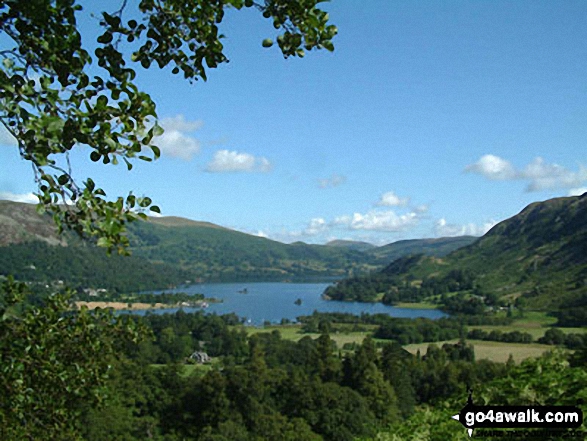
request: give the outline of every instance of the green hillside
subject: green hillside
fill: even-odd
[[[13,275],[19,280],[36,283],[43,285],[60,281],[70,287],[80,289],[90,288],[107,290],[111,292],[134,292],[156,288],[166,288],[183,282],[189,278],[189,273],[170,265],[150,262],[146,259],[134,256],[107,255],[104,249],[82,243],[71,244],[67,246],[52,246],[43,241],[31,241],[31,242],[16,244],[0,247],[0,275]]]
[[[376,246],[370,243],[361,241],[343,240],[331,240],[324,245],[328,246],[333,247],[345,248],[358,251],[367,251],[376,248]]]
[[[421,255],[401,258],[395,261],[382,270],[368,276],[349,279],[328,290],[327,294],[335,299],[374,301],[380,299],[387,303],[428,300],[437,302],[453,312],[482,312],[488,308],[508,304],[545,310],[560,310],[575,317],[576,322],[581,321],[577,308],[587,305],[587,195],[576,197],[558,198],[529,205],[519,214],[498,224],[479,240],[442,258]]]
[[[148,222],[143,222],[131,225],[129,233],[133,254],[158,262],[164,262],[187,270],[199,277],[209,280],[277,280],[342,277],[376,268],[372,263],[373,259],[359,252],[350,249],[300,243],[286,244],[209,224],[171,224],[163,218]]]
[[[76,287],[105,288],[118,291],[157,288],[199,279],[221,281],[252,280],[282,280],[338,278],[363,273],[378,268],[372,263],[374,259],[360,252],[349,249],[297,243],[289,245],[225,228],[214,224],[175,217],[150,218],[148,222],[139,222],[129,225],[128,235],[133,255],[129,259],[116,256],[108,257],[103,249],[82,242],[74,235],[69,233],[59,236],[50,217],[38,215],[33,205],[0,200],[0,275],[13,274],[22,280],[41,282],[61,280]]]
[[[137,222],[129,225],[128,234],[133,256],[129,260],[116,256],[108,257],[104,250],[82,242],[73,234],[69,233],[59,236],[50,217],[38,215],[34,205],[4,201],[0,201],[0,275],[15,274],[19,279],[42,282],[60,280],[77,287],[105,288],[118,291],[159,288],[194,280],[216,281],[321,280],[356,276],[380,269],[398,257],[411,253],[422,252],[440,256],[475,238],[450,238],[403,241],[380,247],[362,242],[346,241],[334,241],[326,245],[312,245],[301,242],[286,244],[222,227],[214,224],[175,217],[150,218],[147,222]]]
[[[460,236],[458,237],[450,237],[423,239],[403,240],[379,247],[367,250],[368,254],[375,257],[378,262],[388,263],[405,256],[417,254],[423,254],[431,256],[442,257],[458,249],[471,244],[480,238],[472,236]]]

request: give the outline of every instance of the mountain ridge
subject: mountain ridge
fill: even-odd
[[[331,298],[342,300],[384,301],[391,304],[400,301],[428,300],[438,302],[454,312],[460,312],[456,299],[462,303],[477,303],[476,310],[480,311],[495,304],[513,304],[546,310],[564,309],[577,304],[587,306],[587,194],[580,196],[558,198],[530,204],[514,216],[499,223],[479,239],[450,253],[441,259],[422,255],[398,258],[382,270],[364,277],[353,278],[340,282],[327,293]],[[484,305],[474,300],[484,299]]]
[[[302,242],[286,244],[270,239],[234,230],[208,222],[170,216],[166,217],[149,217],[147,222],[141,221],[129,224],[127,233],[136,267],[143,267],[151,273],[161,269],[177,276],[177,283],[182,283],[185,279],[215,281],[335,279],[366,273],[389,263],[388,250],[394,250],[393,259],[397,254],[396,245],[391,244],[378,255],[368,253],[378,248],[370,247],[366,251],[357,250],[353,241],[334,242],[329,245],[306,244]],[[28,274],[22,267],[43,265],[29,249],[38,249],[38,256],[44,255],[48,259],[76,260],[76,253],[87,257],[101,267],[109,265],[98,255],[105,252],[81,241],[72,232],[59,236],[50,216],[37,214],[35,205],[0,200],[0,245],[5,256],[5,266],[18,274]],[[422,243],[427,248],[430,242],[443,243],[444,239],[424,239]],[[74,279],[79,282],[88,271],[82,270]],[[58,245],[72,250],[51,250],[50,246]],[[32,245],[38,241],[46,243],[49,248]],[[417,248],[418,240],[412,240],[414,247],[410,252]],[[163,266],[152,269],[150,264]],[[450,242],[459,243],[453,238],[448,238]],[[21,265],[10,261],[9,256]],[[424,249],[432,254],[437,251]],[[164,283],[171,283],[168,277]]]

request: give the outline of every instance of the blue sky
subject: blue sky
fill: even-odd
[[[158,142],[164,156],[153,164],[137,162],[130,173],[124,167],[90,164],[88,150],[82,148],[71,156],[78,178],[93,177],[110,195],[149,194],[166,214],[202,220],[287,242],[323,243],[332,239],[351,239],[383,244],[402,239],[484,233],[491,225],[514,215],[531,202],[587,192],[587,4],[583,1],[548,2],[534,1],[480,1],[410,2],[336,0],[323,4],[339,30],[333,54],[323,51],[308,53],[304,59],[283,59],[277,47],[263,49],[260,41],[275,34],[271,24],[251,11],[228,13],[222,25],[229,64],[208,73],[209,81],[190,84],[166,71],[137,69],[139,85],[153,97],[166,132]],[[21,160],[5,133],[0,137],[0,198],[27,200],[35,189],[31,168]],[[92,20],[82,16],[85,35],[92,35]]]

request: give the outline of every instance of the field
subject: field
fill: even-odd
[[[277,325],[261,328],[246,328],[248,335],[251,335],[262,332],[272,332],[276,330],[280,332],[282,339],[293,341],[298,341],[304,337],[308,336],[314,339],[319,337],[320,333],[302,333],[301,329],[301,325]],[[368,329],[373,328],[372,330],[358,331],[337,331],[335,328],[330,334],[330,338],[336,342],[338,347],[341,348],[346,343],[361,343],[367,335],[371,334],[375,327],[376,326],[361,325],[362,328]]]
[[[173,307],[175,305],[168,305],[161,303],[157,303],[153,304],[149,303],[133,302],[100,301],[76,301],[75,304],[78,309],[84,306],[91,310],[98,308],[106,309],[107,308],[111,308],[115,310],[131,310],[135,311],[139,310],[156,309],[161,309]]]
[[[511,325],[503,326],[468,326],[468,329],[480,329],[489,332],[494,330],[504,332],[508,332],[517,331],[529,333],[535,340],[543,336],[546,331],[556,322],[556,318],[547,315],[544,312],[532,311],[524,313],[524,317],[516,319]],[[587,332],[587,328],[564,328],[560,327],[559,329],[565,333],[583,333]]]
[[[467,341],[474,345],[476,359],[486,359],[498,362],[506,362],[511,354],[516,363],[528,358],[541,356],[544,352],[554,349],[554,346],[538,344],[514,343],[474,340]],[[535,340],[543,336],[556,320],[540,312],[527,312],[524,317],[516,320],[509,326],[469,326],[468,329],[482,329],[488,332],[498,330],[505,333],[514,331],[527,332],[531,334]],[[377,326],[361,325],[361,331],[353,331],[350,325],[335,325],[330,335],[340,349],[347,343],[361,343],[365,337],[375,330]],[[249,335],[261,332],[268,332],[279,331],[283,339],[297,341],[306,336],[316,338],[321,334],[315,333],[302,333],[300,325],[276,325],[263,328],[246,328]],[[443,342],[414,344],[403,346],[414,355],[418,350],[425,355],[428,345],[433,344],[440,346],[445,343],[456,343],[457,339]],[[587,332],[587,328],[557,328],[566,333],[582,333]],[[417,305],[422,308],[422,303]]]
[[[438,305],[433,303],[425,302],[400,302],[394,305],[395,306],[399,308],[414,309],[438,309]]]
[[[555,346],[536,344],[510,343],[473,340],[467,341],[474,346],[476,360],[485,359],[498,362],[506,362],[511,354],[515,362],[519,363],[527,358],[538,357],[549,350],[553,350]],[[420,344],[413,344],[404,346],[405,349],[414,354],[419,350],[423,356],[431,343],[422,343]],[[455,344],[459,340],[452,340],[434,343],[438,346],[442,346],[445,343]]]

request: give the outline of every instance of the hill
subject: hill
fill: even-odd
[[[104,250],[81,241],[73,234],[58,235],[51,218],[37,213],[34,205],[0,200],[0,275],[13,274],[23,280],[42,282],[61,280],[76,287],[105,288],[118,291],[160,288],[190,280],[226,281],[249,280],[289,280],[317,278],[338,278],[363,273],[376,268],[369,256],[349,249],[299,243],[289,245],[236,231],[210,223],[175,217],[150,218],[147,222],[130,223],[128,234],[133,255],[128,259],[115,256],[108,257]]]
[[[73,234],[58,235],[50,217],[38,215],[34,205],[4,201],[0,201],[0,274],[14,274],[21,279],[40,282],[62,280],[77,287],[105,288],[115,290],[131,290],[160,288],[190,280],[222,281],[315,280],[336,279],[364,274],[383,267],[396,257],[415,252],[427,252],[437,255],[444,255],[447,248],[462,243],[458,238],[403,241],[377,248],[364,242],[335,241],[325,245],[313,245],[300,242],[287,244],[229,229],[215,224],[176,217],[152,217],[146,222],[141,221],[129,225],[128,232],[133,257],[123,260],[116,256],[108,257],[103,250],[81,241]]]
[[[355,250],[319,245],[311,245],[300,242],[287,244],[225,228],[212,224],[191,221],[171,223],[162,218],[150,221],[132,224],[129,229],[129,237],[134,255],[144,257],[152,261],[163,262],[179,267],[193,274],[194,278],[222,281],[245,280],[289,280],[315,278],[339,278],[377,268],[371,263],[373,259]]]
[[[490,307],[509,304],[546,310],[572,311],[587,304],[587,195],[561,198],[531,204],[517,215],[498,224],[480,239],[441,258],[420,255],[400,258],[382,270],[368,276],[349,279],[341,282],[327,292],[330,297],[336,299],[369,301],[382,300],[387,303],[426,300],[438,302],[451,312],[481,312]]]
[[[0,276],[12,275],[21,280],[31,282],[32,286],[41,287],[51,283],[64,284],[77,289],[100,288],[113,292],[126,292],[173,286],[186,280],[190,275],[180,269],[161,262],[152,262],[144,258],[136,256],[124,257],[116,255],[108,256],[105,250],[82,241],[74,234],[68,232],[59,235],[51,217],[47,215],[38,215],[35,205],[1,200],[0,205]]]
[[[386,263],[395,261],[397,259],[405,256],[417,254],[423,254],[431,256],[442,257],[462,247],[469,245],[480,238],[472,236],[460,236],[458,237],[450,237],[423,239],[403,240],[367,250],[368,254],[374,256],[378,262]]]
[[[0,246],[6,246],[12,244],[16,244],[38,240],[45,242],[51,245],[66,245],[64,238],[58,236],[57,231],[49,216],[39,216],[36,211],[36,206],[31,204],[19,203],[4,200],[0,200]]]
[[[363,252],[377,247],[370,243],[361,241],[343,240],[332,240],[325,244],[326,246],[333,247],[345,248],[358,251],[362,251]]]

